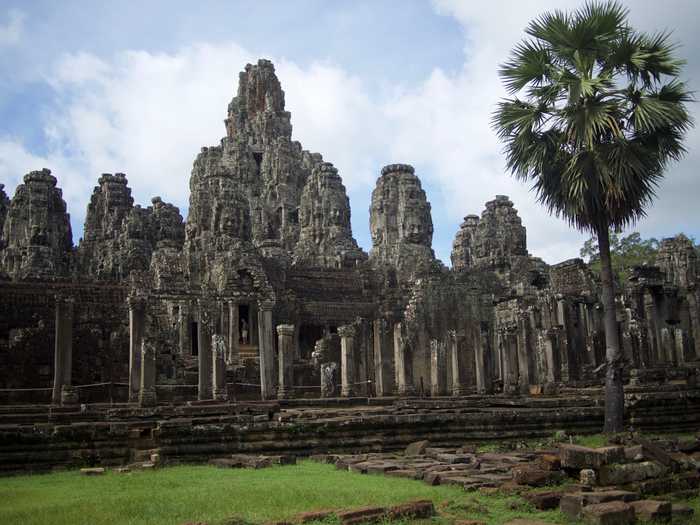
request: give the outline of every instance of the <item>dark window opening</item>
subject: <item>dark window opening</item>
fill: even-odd
[[[299,329],[299,347],[300,357],[303,359],[310,359],[316,342],[324,336],[324,327],[315,325],[301,325]]]
[[[191,354],[197,357],[198,353],[198,322],[192,322],[190,327],[191,329]]]

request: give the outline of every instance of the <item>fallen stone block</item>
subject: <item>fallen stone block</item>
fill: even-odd
[[[637,443],[641,445],[644,456],[649,458],[665,466],[673,472],[678,472],[680,469],[680,464],[664,450],[656,444],[644,439],[637,438]]]
[[[630,502],[630,505],[634,508],[636,517],[640,519],[648,521],[657,520],[670,520],[671,516],[671,503],[667,501],[657,500],[641,500]]]
[[[294,516],[292,521],[296,523],[307,523],[315,521],[321,521],[327,519],[335,514],[335,510],[318,510],[314,511],[311,511],[300,513]]]
[[[467,454],[460,454],[443,453],[439,454],[436,454],[434,458],[437,461],[448,464],[468,464],[474,462],[474,456]]]
[[[564,476],[561,471],[557,471],[543,470],[531,465],[520,465],[512,468],[512,478],[514,482],[520,485],[525,485],[537,487],[549,485],[553,485],[559,483],[563,480]]]
[[[487,525],[486,522],[479,520],[456,520],[453,525]]]
[[[590,505],[615,501],[628,502],[638,500],[639,498],[638,494],[630,491],[614,490],[606,490],[608,491],[575,492],[562,495],[560,502],[560,511],[573,520],[578,519],[581,515],[583,507]]]
[[[396,470],[391,470],[386,472],[385,475],[393,477],[405,478],[410,479],[422,479],[418,471],[414,469],[398,469]]]
[[[102,475],[105,473],[105,469],[101,467],[95,467],[91,468],[82,468],[80,469],[80,473],[81,475],[90,476]]]
[[[517,518],[512,520],[505,523],[504,525],[551,525],[551,522],[546,522],[541,520],[528,518]]]
[[[570,444],[559,444],[561,464],[563,468],[580,470],[581,469],[598,469],[603,466],[611,464],[625,461],[624,447],[618,446],[605,447],[596,449]]]
[[[338,519],[342,525],[353,525],[363,523],[368,523],[381,520],[388,510],[383,507],[375,507],[369,506],[360,508],[347,510],[335,513]]]
[[[584,521],[590,525],[632,525],[635,521],[635,512],[633,508],[630,504],[620,501],[611,501],[611,502],[589,505],[583,507],[582,514]]]
[[[643,452],[643,447],[640,445],[635,445],[633,446],[625,447],[624,452],[625,450],[625,456],[626,460],[631,461],[641,461],[645,459]]]
[[[524,494],[523,498],[536,508],[540,510],[548,510],[558,508],[563,493],[559,491],[552,491],[550,492],[533,492]]]
[[[601,467],[598,472],[598,480],[601,485],[622,485],[642,481],[646,479],[663,477],[669,470],[663,465],[655,461],[643,461],[643,462],[623,464],[614,464]]]
[[[426,519],[432,517],[435,513],[433,502],[429,500],[417,500],[394,506],[388,509],[385,516],[385,519],[393,520],[408,519]]]
[[[681,504],[673,503],[671,507],[671,511],[672,523],[676,524],[677,523],[679,524],[690,523],[693,518],[694,513],[694,509],[686,505]]]
[[[294,465],[298,462],[296,456],[292,455],[276,455],[272,456],[266,456],[272,464],[279,465]]]
[[[557,471],[561,470],[561,461],[559,456],[551,454],[542,454],[538,459],[536,463],[539,468],[543,470]]]
[[[405,456],[414,456],[423,455],[430,444],[428,440],[423,440],[421,441],[413,442],[406,447],[405,452]]]
[[[367,464],[366,473],[371,474],[385,474],[393,470],[397,470],[401,467],[398,464],[389,462],[371,462]]]

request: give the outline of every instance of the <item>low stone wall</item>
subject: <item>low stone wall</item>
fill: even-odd
[[[354,453],[398,450],[415,441],[426,439],[437,446],[459,446],[465,443],[497,439],[546,437],[558,430],[579,434],[599,432],[603,427],[604,404],[600,391],[548,398],[464,397],[460,398],[404,399],[372,398],[305,401],[215,404],[208,402],[158,406],[148,410],[124,404],[55,408],[36,406],[1,407],[0,416],[0,473],[49,470],[58,467],[68,467],[125,464],[157,451],[164,462],[203,462],[213,457],[237,453],[309,455],[323,453]],[[668,385],[655,390],[629,389],[627,396],[627,426],[646,432],[697,430],[700,425],[700,389]]]

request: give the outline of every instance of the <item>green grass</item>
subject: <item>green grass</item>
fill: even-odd
[[[431,523],[448,523],[452,519],[481,519],[492,525],[498,525],[517,517],[535,517],[554,523],[566,523],[558,511],[536,512],[518,496],[485,495],[466,493],[457,487],[443,486],[431,487],[419,481],[337,471],[333,466],[304,461],[297,465],[256,470],[219,469],[207,466],[181,466],[122,474],[109,472],[103,476],[90,477],[82,476],[76,471],[8,478],[0,478],[0,522],[4,525],[76,525],[83,524],[176,525],[191,522],[205,521],[212,525],[225,523],[231,516],[258,523],[289,518],[298,512],[321,509],[394,504],[416,499],[432,499],[442,516]]]

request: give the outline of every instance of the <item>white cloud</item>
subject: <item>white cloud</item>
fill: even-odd
[[[545,1],[515,4],[495,1],[476,5],[470,2],[439,0],[434,4],[440,13],[456,18],[466,31],[464,67],[451,75],[438,67],[419,85],[394,84],[386,92],[372,93],[369,83],[334,63],[324,61],[302,66],[291,60],[272,56],[286,96],[287,108],[291,112],[295,139],[337,166],[352,198],[354,231],[368,250],[367,203],[382,164],[393,162],[411,163],[430,190],[438,255],[449,262],[449,246],[463,215],[482,212],[484,202],[501,193],[511,196],[527,228],[530,252],[552,263],[577,255],[584,236],[548,215],[525,186],[505,174],[500,144],[488,125],[495,103],[504,93],[495,70],[522,35],[527,22],[540,11],[579,4]],[[126,171],[137,202],[146,203],[155,194],[186,208],[190,169],[200,146],[217,144],[224,131],[225,108],[236,90],[238,71],[258,58],[235,43],[199,43],[168,53],[123,50],[108,58],[82,52],[62,56],[47,80],[57,93],[45,125],[49,153],[42,157],[33,155],[11,138],[0,138],[0,180],[17,183],[22,173],[46,166],[54,171],[64,192],[78,232],[94,184],[101,172]],[[693,167],[700,135],[694,133],[689,141],[690,157],[668,175],[661,196],[640,228],[644,235],[670,235],[681,229],[690,230],[698,221]],[[665,21],[663,8],[649,4],[651,11],[642,22],[654,28],[655,18]],[[679,38],[691,42],[689,24]]]
[[[0,46],[6,46],[15,45],[19,43],[21,39],[24,27],[25,15],[23,12],[17,9],[11,9],[7,11],[7,23],[0,25]]]

